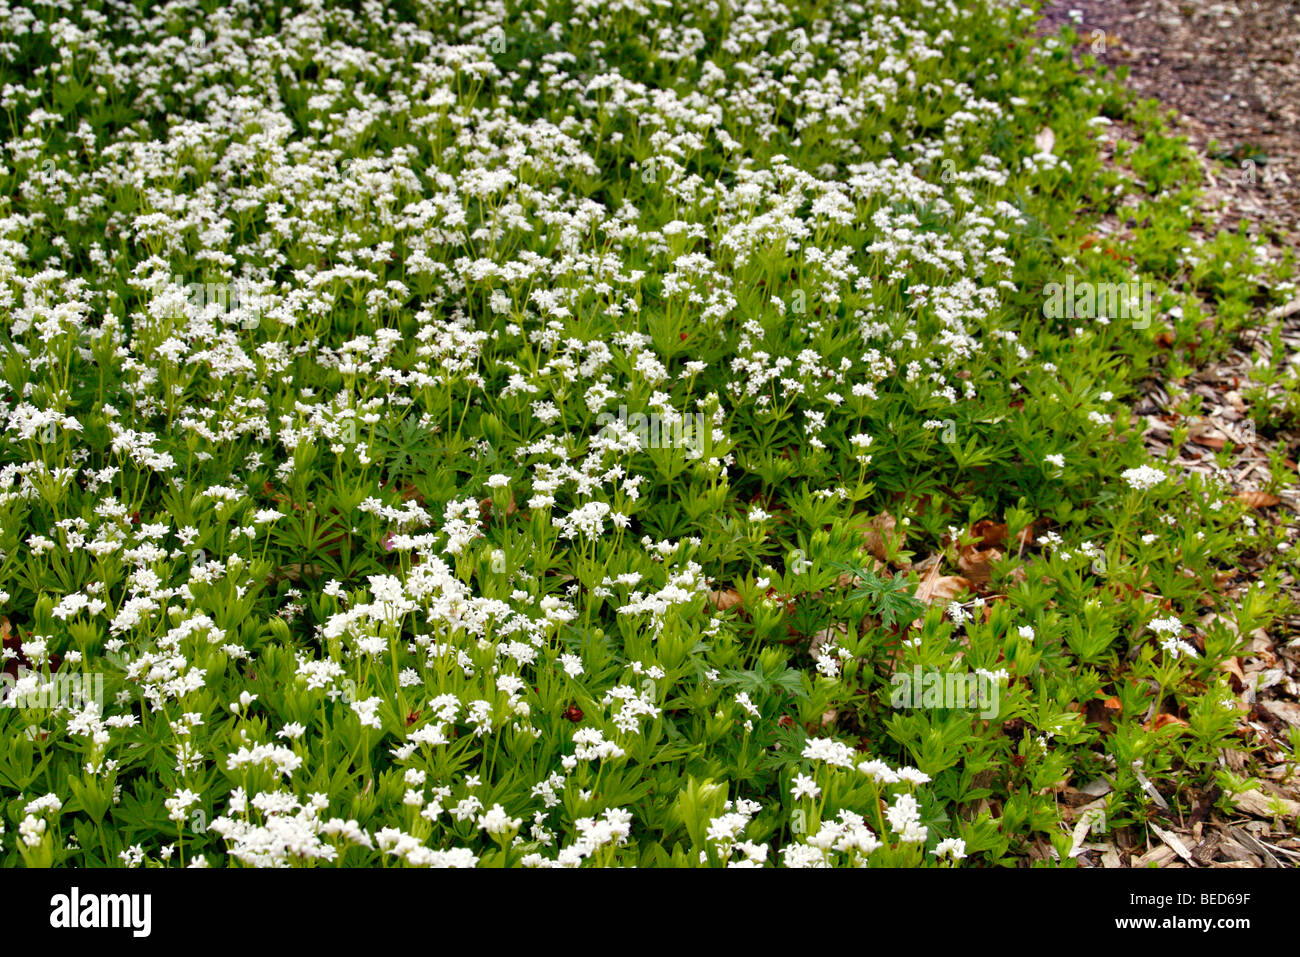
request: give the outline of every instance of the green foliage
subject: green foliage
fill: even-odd
[[[1198,165],[1154,109],[1075,63],[1077,36],[1035,37],[1033,11],[1003,4],[574,4],[205,4],[205,10],[59,1],[0,17],[4,109],[0,111],[0,605],[9,706],[0,713],[0,866],[951,866],[1007,866],[1076,850],[1061,790],[1101,780],[1112,829],[1247,788],[1217,766],[1240,727],[1226,664],[1285,611],[1286,538],[1219,482],[1175,470],[1201,399],[1181,380],[1294,292],[1294,259],[1267,263],[1246,231],[1196,241]],[[1259,333],[1251,422],[1268,435],[1300,419],[1300,380],[1277,328]],[[1151,376],[1165,380],[1174,421],[1169,460],[1152,460],[1134,403]],[[1073,288],[1149,292],[1138,315],[1105,296],[1050,303],[1067,280]],[[1230,578],[1243,553],[1268,566],[1251,588]],[[1270,462],[1271,491],[1291,472],[1283,445]],[[1104,161],[1108,124],[1136,132]],[[1123,232],[1098,232],[1101,216],[1123,217]]]

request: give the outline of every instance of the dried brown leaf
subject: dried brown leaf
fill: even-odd
[[[864,545],[872,556],[881,561],[887,561],[886,543],[895,541],[896,535],[905,536],[905,532],[897,533],[897,521],[891,514],[883,513],[868,520],[864,529]],[[897,544],[902,545],[901,538]]]
[[[945,603],[951,601],[961,594],[972,590],[972,583],[969,579],[959,576],[945,576],[931,575],[924,579],[918,587],[916,593],[916,598],[922,602],[933,603]]]
[[[1267,508],[1280,504],[1281,500],[1278,496],[1261,491],[1245,491],[1237,494],[1235,498],[1252,508]]]
[[[733,589],[724,589],[726,590],[710,591],[708,598],[710,604],[719,611],[726,611],[742,604],[741,594]]]
[[[992,564],[1003,557],[1003,553],[995,548],[981,549],[973,545],[961,550],[958,559],[958,566],[965,576],[977,587],[982,587],[988,583],[992,575]]]

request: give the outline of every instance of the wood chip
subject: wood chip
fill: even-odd
[[[1259,786],[1238,795],[1234,798],[1236,809],[1240,812],[1264,819],[1272,819],[1279,816],[1288,821],[1295,821],[1300,812],[1300,802],[1275,794],[1263,788],[1262,782],[1257,781]]]
[[[1193,856],[1179,836],[1170,831],[1166,831],[1153,822],[1149,822],[1149,826],[1154,833],[1181,858],[1192,866],[1198,866]]]

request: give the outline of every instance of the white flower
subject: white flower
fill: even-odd
[[[374,696],[369,698],[352,702],[351,708],[357,715],[362,726],[377,729],[382,729],[382,723],[378,715],[378,708],[382,701],[380,697]]]
[[[800,774],[794,778],[791,790],[791,794],[796,801],[806,797],[814,800],[820,795],[821,790],[812,777]]]
[[[494,835],[507,834],[517,830],[523,822],[520,818],[510,818],[500,804],[494,804],[492,808],[478,818],[478,825],[489,834]]]
[[[1148,625],[1149,628],[1159,634],[1166,634],[1176,637],[1181,634],[1184,626],[1182,622],[1176,617],[1170,616],[1171,617],[1153,619]]]
[[[808,738],[802,753],[802,757],[809,760],[820,761],[836,766],[850,768],[854,766],[854,752],[848,745],[826,738]]]
[[[937,857],[942,857],[945,853],[950,855],[951,859],[956,860],[964,859],[967,855],[965,850],[966,846],[964,840],[957,838],[949,838],[941,841],[939,843],[932,852]]]
[[[169,817],[172,821],[181,822],[185,821],[187,809],[198,801],[199,795],[187,789],[179,789],[174,797],[169,798],[164,801],[165,808],[169,811]]]
[[[1140,491],[1150,490],[1167,479],[1167,474],[1157,469],[1146,465],[1126,470],[1122,474],[1122,478],[1130,488]]]
[[[1175,616],[1153,620],[1147,625],[1151,630],[1162,636],[1160,640],[1160,647],[1176,659],[1183,654],[1193,657],[1199,657],[1199,654],[1193,645],[1180,637],[1184,628],[1183,623]]]
[[[33,847],[40,843],[47,826],[45,819],[29,815],[24,818],[19,827],[19,834],[24,846]]]

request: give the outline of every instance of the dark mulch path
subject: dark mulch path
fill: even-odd
[[[1156,99],[1181,114],[1179,127],[1199,153],[1218,159],[1210,195],[1223,205],[1223,225],[1234,230],[1241,219],[1281,243],[1300,248],[1300,3],[1293,0],[1257,0],[1234,3],[1179,2],[1175,0],[1065,0],[1045,7],[1043,29],[1051,33],[1080,13],[1075,29],[1085,41],[1079,52],[1095,52],[1098,61],[1112,67],[1128,66],[1127,84],[1141,96]]]

